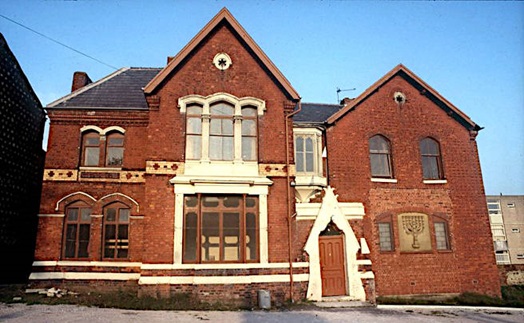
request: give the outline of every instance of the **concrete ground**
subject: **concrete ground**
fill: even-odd
[[[7,304],[0,303],[0,322],[30,322],[34,323],[55,322],[87,322],[91,323],[102,322],[126,323],[131,322],[145,322],[149,323],[173,321],[179,323],[203,321],[233,323],[240,322],[253,323],[264,322],[283,322],[288,323],[311,322],[385,322],[390,323],[403,322],[524,322],[524,309],[461,307],[394,306],[336,308],[310,307],[306,309],[287,311],[148,311],[94,308],[71,305],[41,305]]]

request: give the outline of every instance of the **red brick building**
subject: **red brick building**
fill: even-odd
[[[298,93],[229,12],[224,8],[175,56],[169,58],[166,68],[123,68],[93,84],[85,73],[75,73],[72,93],[47,106],[51,124],[32,280],[35,284],[87,284],[136,288],[139,293],[166,296],[174,292],[190,292],[207,301],[225,300],[253,306],[258,290],[269,290],[277,303],[289,298],[319,300],[327,296],[343,296],[358,300],[374,300],[375,295],[452,294],[471,291],[500,296],[475,137],[481,128],[404,66],[397,66],[357,98],[340,105],[303,104]]]

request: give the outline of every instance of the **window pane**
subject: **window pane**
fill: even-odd
[[[124,137],[120,135],[113,135],[108,138],[108,145],[113,146],[123,146],[124,141]]]
[[[87,137],[86,136],[85,144],[89,146],[95,146],[99,145],[100,140],[98,135],[93,136]]]
[[[242,116],[249,117],[256,117],[257,115],[257,110],[256,108],[248,107],[244,107],[246,108],[242,108]]]
[[[120,166],[123,164],[123,160],[124,148],[120,147],[111,147],[107,149],[106,164],[108,166]]]
[[[240,206],[240,202],[241,198],[240,196],[226,196],[228,197],[224,197],[223,202],[224,206],[228,208],[237,208]]]
[[[187,138],[187,145],[186,150],[187,157],[188,159],[199,160],[201,157],[201,136],[199,135],[188,135]]]
[[[107,208],[106,211],[106,221],[110,221],[111,222],[116,221],[116,211],[118,211],[114,208]]]
[[[222,160],[233,160],[234,156],[234,142],[233,137],[224,137],[223,139],[223,143]]]
[[[389,143],[383,136],[378,135],[369,139],[370,158],[371,172],[371,177],[384,177],[391,178],[392,174]]]
[[[257,238],[256,225],[256,213],[247,212],[246,215],[246,235],[245,239],[246,247],[245,251],[246,253],[246,260],[257,260],[257,241],[256,236]]]
[[[193,207],[197,206],[197,204],[198,200],[196,196],[185,196],[185,203],[186,207]]]
[[[439,173],[437,157],[425,156],[422,157],[423,175],[424,179],[439,179]]]
[[[257,159],[256,154],[257,150],[256,149],[256,137],[243,137],[242,140],[242,159],[246,161],[253,161]]]
[[[436,242],[438,251],[439,250],[445,250],[449,249],[448,238],[447,232],[446,223],[442,222],[436,222],[434,223]]]
[[[130,213],[130,209],[120,209],[119,216],[119,223],[125,223],[129,222]]]
[[[84,222],[90,222],[91,220],[91,209],[87,208],[82,208],[80,209],[81,215],[81,221]]]
[[[66,258],[73,258],[75,257],[76,245],[76,235],[77,225],[75,224],[68,224],[66,228],[65,254],[64,252]]]
[[[78,208],[69,208],[67,214],[67,221],[77,221],[78,219],[78,212],[79,212]]]
[[[201,118],[188,118],[187,123],[187,133],[192,134],[201,134],[202,132],[202,122]]]
[[[81,226],[80,224],[79,236],[78,257],[79,258],[84,258],[88,257],[88,249],[90,233],[90,225],[88,224],[82,224]]]
[[[185,215],[184,234],[184,250],[183,257],[185,261],[193,261],[197,260],[196,256],[197,250],[197,214],[193,212],[190,212]]]
[[[211,116],[212,115],[228,116],[231,115],[231,117],[234,113],[234,109],[233,107],[223,103],[219,103],[210,107]]]
[[[239,260],[240,256],[240,213],[223,213],[223,231],[222,252],[224,256],[224,261],[235,261]]]
[[[391,232],[391,227],[390,223],[380,223],[378,224],[379,232],[379,238],[380,250],[383,251],[392,251],[393,249],[392,239]]]
[[[314,156],[313,152],[306,152],[306,167],[305,171],[308,172],[313,172],[314,170]]]
[[[420,145],[421,151],[422,154],[427,155],[438,155],[440,154],[438,144],[437,142],[430,138],[427,138],[422,140]]]
[[[378,154],[372,154],[370,155],[371,167],[371,172],[372,176],[389,177],[391,176],[391,173],[389,165],[388,155]]]
[[[219,214],[214,212],[204,212],[202,216],[202,234],[201,241],[202,245],[201,258],[202,261],[220,261],[220,239],[219,218]]]
[[[190,106],[186,108],[186,113],[189,114],[201,114],[202,112],[202,107],[198,106]]]
[[[387,140],[381,136],[374,136],[369,140],[370,152],[375,153],[389,153],[389,146]]]
[[[205,196],[207,197],[203,197],[202,202],[203,200],[203,206],[206,207],[216,207],[219,205],[219,201],[217,197],[209,196]]]
[[[251,207],[255,207],[256,206],[257,198],[253,197],[247,197],[246,200],[246,207],[251,208]]]
[[[256,122],[255,120],[251,120],[247,119],[249,120],[243,120],[242,123],[242,135],[245,135],[256,136]]]
[[[97,147],[86,147],[85,150],[85,156],[84,165],[87,166],[98,166],[99,162],[100,149]]]
[[[301,137],[297,137],[295,143],[295,150],[298,152],[303,152],[304,150],[304,139]]]

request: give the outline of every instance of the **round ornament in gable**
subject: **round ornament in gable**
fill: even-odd
[[[217,69],[222,70],[222,71],[227,69],[232,65],[232,61],[228,54],[224,53],[220,53],[216,54],[213,60],[213,63]]]
[[[393,97],[396,103],[399,104],[404,104],[406,101],[406,97],[404,93],[399,91],[398,91],[394,93]]]

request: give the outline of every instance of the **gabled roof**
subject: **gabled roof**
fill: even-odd
[[[158,68],[122,68],[104,78],[83,87],[74,92],[51,103],[45,108],[50,109],[57,108],[90,109],[142,109],[147,110],[148,106],[143,91],[144,86],[162,69]]]
[[[293,124],[324,124],[329,117],[343,108],[343,105],[333,104],[307,103],[301,103],[301,109],[299,113],[293,116]]]
[[[399,64],[389,72],[367,89],[363,93],[353,100],[349,102],[346,106],[327,119],[327,124],[332,124],[336,122],[345,115],[356,107],[370,96],[382,86],[394,77],[398,75],[406,79],[409,83],[426,96],[438,106],[445,111],[467,129],[477,131],[483,128],[475,123],[465,114],[431,87],[415,74],[407,68],[401,64]]]
[[[153,93],[159,86],[192,51],[216,28],[223,22],[228,24],[248,46],[287,93],[291,98],[298,101],[300,96],[285,77],[272,62],[268,57],[226,8],[224,6],[218,13],[166,66],[145,88],[144,91],[147,95]]]

